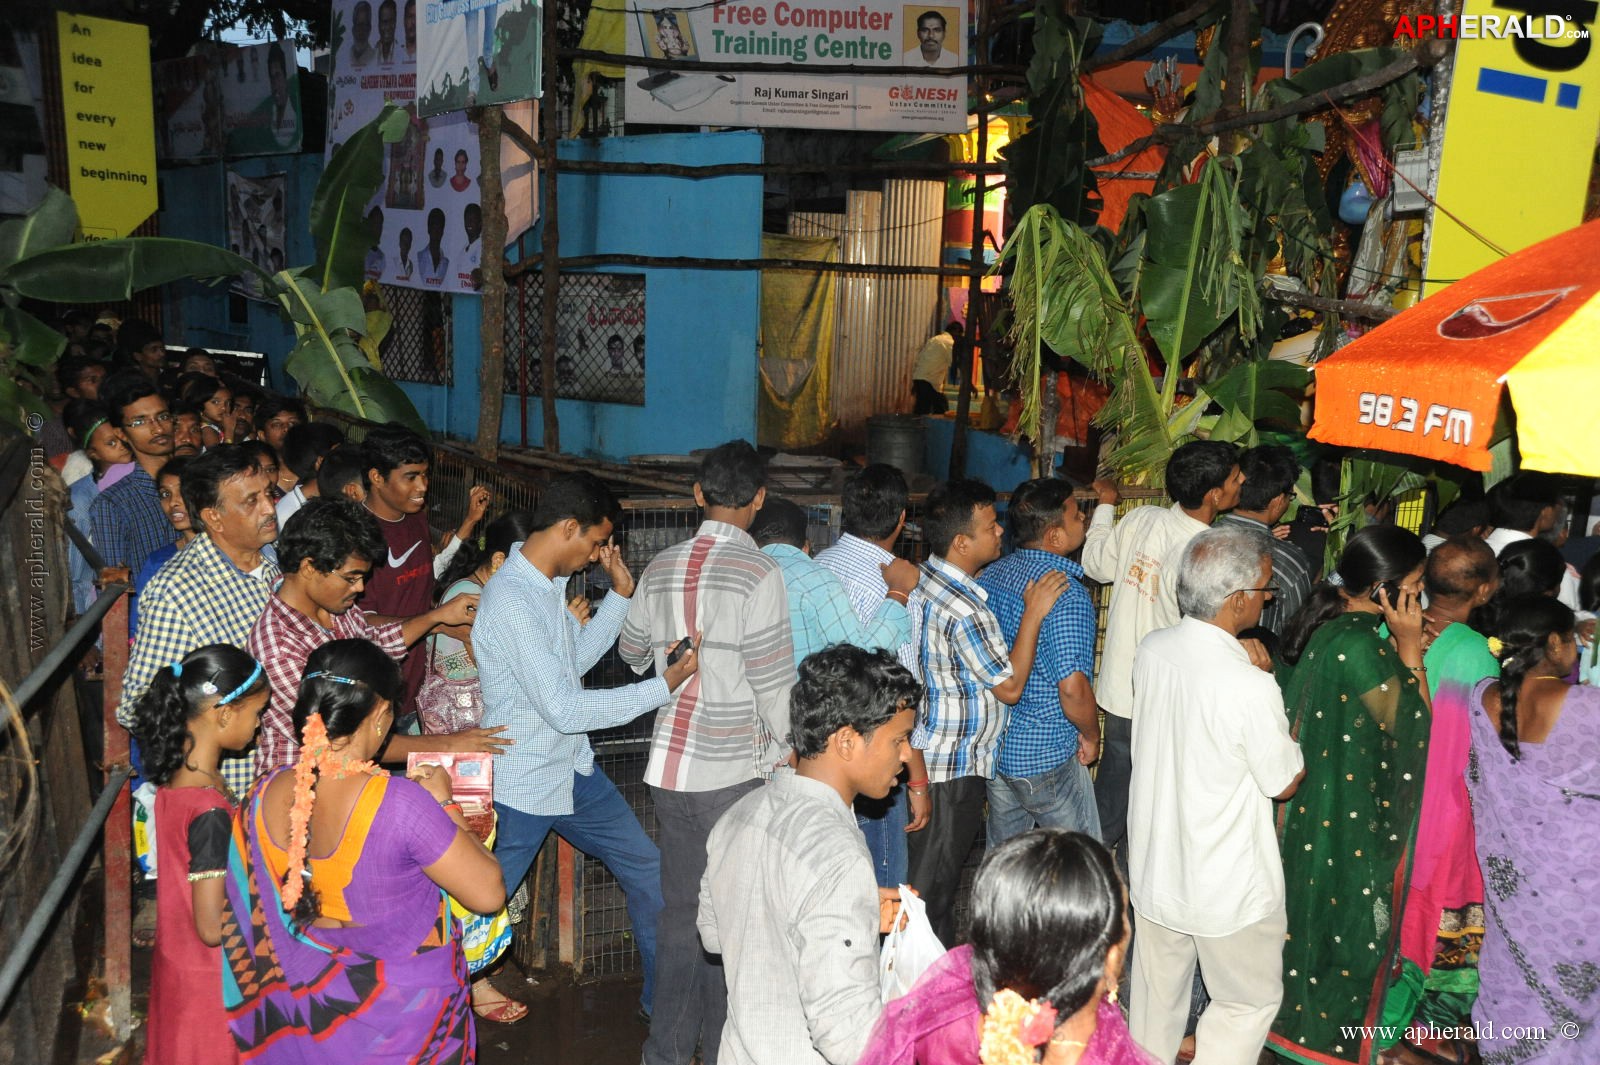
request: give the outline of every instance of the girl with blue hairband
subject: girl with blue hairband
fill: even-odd
[[[224,888],[237,801],[220,773],[221,752],[249,748],[270,693],[262,667],[249,654],[231,645],[217,644],[200,648],[158,671],[136,709],[135,731],[142,747],[145,776],[157,785],[154,821],[161,873],[157,880],[157,924],[148,1015],[146,1062],[164,1065],[199,1065],[237,1060],[224,1009],[219,974],[223,964],[220,949]]]

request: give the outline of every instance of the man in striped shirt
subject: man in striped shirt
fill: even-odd
[[[795,680],[787,598],[779,565],[758,550],[747,530],[765,500],[766,463],[749,443],[738,439],[711,450],[703,460],[694,492],[705,519],[694,537],[659,553],[641,575],[619,638],[620,655],[638,673],[666,670],[670,652],[681,640],[702,635],[699,673],[659,709],[644,781],[651,787],[657,815],[663,901],[657,948],[657,982],[651,1032],[643,1050],[645,1065],[688,1065],[699,1044],[704,1065],[715,1065],[727,1002],[722,971],[703,953],[696,931],[700,881],[705,869],[707,839],[718,818],[789,756],[788,693]]]
[[[987,780],[994,775],[999,743],[1007,722],[1008,707],[1019,700],[1032,670],[1042,622],[1069,584],[1059,569],[1033,579],[1022,592],[1023,610],[1016,639],[1008,645],[998,619],[987,604],[988,592],[974,580],[981,569],[1000,557],[1002,530],[996,516],[994,490],[979,480],[954,480],[935,489],[927,498],[923,527],[932,555],[923,565],[923,578],[910,600],[912,661],[906,663],[927,689],[911,745],[924,752],[933,810],[929,826],[909,839],[909,880],[924,900],[932,927],[946,945],[955,942],[954,904],[963,865],[983,823]]]

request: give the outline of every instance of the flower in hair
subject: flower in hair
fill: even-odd
[[[1491,636],[1487,638],[1487,646],[1490,653],[1498,659],[1504,650],[1504,644],[1498,637]]]
[[[1057,1027],[1057,1012],[1052,1004],[1041,999],[1027,1000],[1011,989],[1001,989],[994,996],[983,1017],[980,1033],[980,1059],[983,1065],[1032,1065],[1037,1059],[1036,1048],[1047,1043]]]
[[[314,787],[319,770],[337,780],[357,772],[380,776],[384,771],[371,761],[351,758],[333,749],[321,713],[312,712],[304,725],[300,755],[294,767],[295,782],[290,817],[290,841],[287,854],[288,867],[283,885],[282,902],[284,911],[292,913],[302,896],[307,878],[305,874],[309,835],[309,823],[315,796]]]

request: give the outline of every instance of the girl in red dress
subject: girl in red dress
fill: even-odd
[[[245,651],[221,643],[201,648],[158,672],[136,709],[136,725],[147,777],[158,785],[155,807],[156,850],[160,872],[157,883],[157,935],[154,950],[145,1057],[146,1065],[223,1065],[239,1060],[222,1005],[221,919],[233,813],[238,803],[219,771],[221,752],[246,749],[253,741],[269,689],[261,666]]]

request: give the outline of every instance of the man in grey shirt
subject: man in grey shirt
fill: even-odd
[[[896,919],[895,889],[877,889],[872,862],[851,807],[858,794],[882,799],[894,785],[906,757],[922,687],[889,653],[837,643],[806,658],[791,693],[790,716],[796,766],[735,803],[714,827],[708,842],[708,863],[701,884],[698,926],[706,950],[723,956],[729,995],[718,1060],[728,1065],[854,1064],[882,1008],[878,971],[879,937]]]

